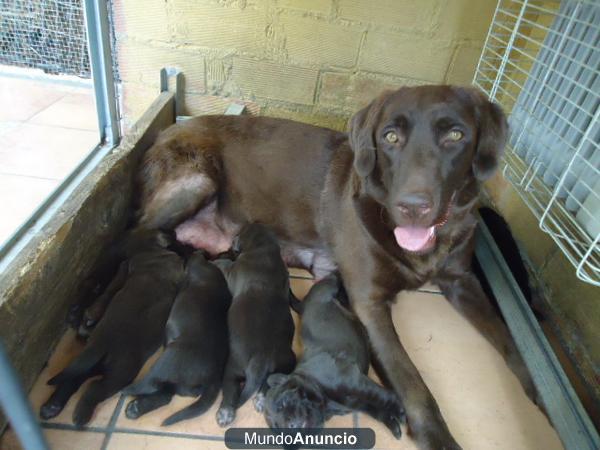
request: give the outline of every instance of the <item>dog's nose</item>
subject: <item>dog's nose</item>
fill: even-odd
[[[400,212],[405,215],[416,218],[426,215],[432,210],[432,197],[426,193],[416,192],[402,195],[397,203],[397,206]]]

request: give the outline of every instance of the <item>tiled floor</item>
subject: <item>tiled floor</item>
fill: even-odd
[[[401,294],[393,310],[394,322],[409,354],[436,398],[453,434],[465,450],[509,449],[553,450],[562,448],[557,436],[545,417],[525,396],[518,382],[495,351],[462,317],[457,314],[434,286],[428,286],[424,291]],[[223,432],[215,423],[215,414],[219,400],[204,416],[168,427],[161,427],[160,423],[166,416],[190,403],[191,398],[176,398],[171,404],[135,421],[127,419],[124,415],[124,405],[127,399],[122,396],[116,396],[100,405],[91,423],[83,431],[76,431],[70,421],[76,395],[60,416],[42,425],[52,450],[101,450],[224,449]],[[73,332],[67,332],[32,391],[30,397],[36,413],[51,391],[45,384],[48,379],[66,365],[82,347],[74,339]],[[376,431],[376,449],[416,449],[414,443],[406,434],[397,442],[386,428],[363,414],[351,414],[333,418],[327,425],[333,427],[370,427]],[[249,401],[239,412],[233,427],[265,426],[264,418],[257,414]],[[313,283],[305,272],[292,270],[292,287],[297,297],[303,297]],[[20,448],[10,429],[0,440],[0,450],[14,450]],[[296,339],[294,345],[295,350],[300,350],[300,342]],[[141,373],[145,372],[154,360],[150,360]]]
[[[97,120],[91,84],[87,87],[76,87],[47,79],[32,79],[23,77],[24,73],[0,65],[0,203],[5,213],[0,224],[0,246],[17,229],[89,152],[98,142]]]

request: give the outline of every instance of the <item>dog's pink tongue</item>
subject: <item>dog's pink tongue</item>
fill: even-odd
[[[428,228],[418,227],[396,227],[394,230],[394,235],[399,246],[410,251],[418,251],[425,248],[430,239],[434,236],[434,226]]]

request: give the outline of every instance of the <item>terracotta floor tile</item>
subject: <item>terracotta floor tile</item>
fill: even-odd
[[[134,434],[114,433],[111,437],[108,445],[107,450],[135,450],[139,449],[150,450],[222,450],[227,448],[223,441],[191,439],[182,437],[159,436]]]
[[[95,107],[93,90],[90,88],[88,92],[84,93],[70,93],[58,100],[29,119],[28,123],[52,126],[63,127],[94,131],[98,130],[97,112]]]
[[[420,293],[405,293],[400,295],[393,309],[393,318],[401,340],[437,401],[452,433],[464,449],[542,449],[546,450],[563,448],[556,433],[540,410],[528,400],[516,378],[493,347],[440,295]]]
[[[26,79],[3,76],[0,74],[0,112],[0,121],[25,121],[60,99],[66,95],[63,89],[56,84]]]
[[[38,378],[31,391],[29,396],[35,414],[39,414],[39,410],[41,406],[50,396],[54,390],[54,386],[48,386],[47,381],[68,365],[80,352],[83,348],[83,344],[79,341],[75,339],[75,331],[69,330],[61,340],[57,346],[47,365]],[[117,404],[119,395],[116,395],[101,403],[96,409],[93,417],[88,426],[100,427],[104,427],[108,424]],[[72,424],[72,414],[79,399],[91,381],[90,379],[73,395],[61,413],[54,418],[47,421],[53,423]]]
[[[45,429],[44,433],[47,443],[51,450],[100,450],[104,439],[104,433],[81,431],[57,430]],[[13,430],[8,430],[0,439],[0,450],[21,450],[22,448]]]
[[[325,423],[325,428],[354,428],[354,422],[353,413],[349,413],[344,415],[338,415],[334,416]]]
[[[10,237],[30,216],[33,212],[51,193],[59,183],[58,181],[45,179],[5,174],[0,173],[0,203],[7,213],[3,214],[2,221],[0,221],[0,244]]]
[[[70,129],[24,123],[4,134],[0,143],[0,173],[6,173],[18,175],[25,175],[60,180],[64,179],[81,161],[93,148],[99,141],[98,134],[93,131]]]
[[[313,280],[306,279],[302,279],[290,278],[290,286],[295,296],[300,299],[303,299],[313,285]]]

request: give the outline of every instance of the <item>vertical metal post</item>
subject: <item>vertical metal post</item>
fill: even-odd
[[[49,450],[41,429],[32,411],[25,393],[22,387],[18,377],[11,364],[5,351],[4,346],[0,340],[0,384],[0,405],[25,450]]]
[[[95,94],[99,128],[101,141],[113,146],[117,145],[120,138],[118,113],[111,53],[108,12],[109,2],[101,0],[84,0],[84,8],[88,40],[88,47]]]

